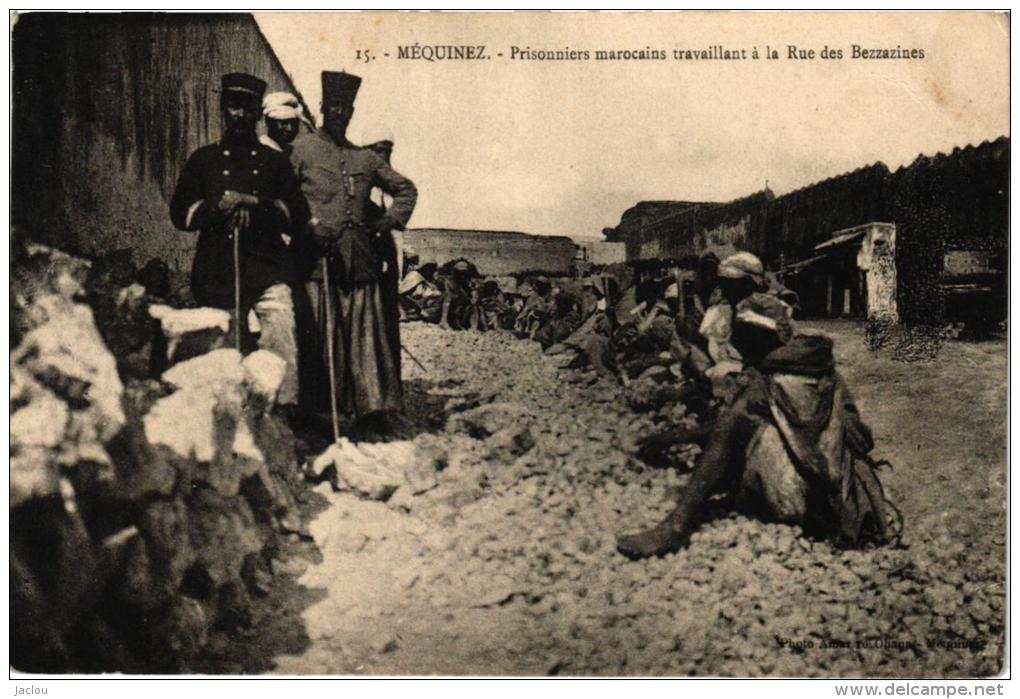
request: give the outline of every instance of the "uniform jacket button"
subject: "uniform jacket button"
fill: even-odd
[[[226,169],[222,171],[224,176],[229,176],[230,172],[230,171]]]
[[[229,150],[225,150],[224,149],[223,154],[225,157],[229,157],[230,156],[230,152]]]

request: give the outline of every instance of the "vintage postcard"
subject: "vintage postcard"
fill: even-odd
[[[911,693],[899,680],[981,678],[970,694],[1003,693],[995,678],[1008,674],[1006,569],[1010,137],[1010,16],[1008,12],[375,12],[11,13],[10,667],[20,693],[37,693],[47,677],[109,673],[164,675],[826,678],[878,680],[883,694]]]

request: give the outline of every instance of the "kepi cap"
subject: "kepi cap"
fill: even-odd
[[[223,95],[231,94],[244,95],[248,96],[257,100],[261,100],[265,92],[267,84],[261,79],[246,73],[235,72],[223,75],[221,79],[221,89]]]
[[[341,103],[347,105],[353,105],[362,80],[360,77],[345,72],[323,71],[321,75],[322,83],[322,104],[330,104]]]

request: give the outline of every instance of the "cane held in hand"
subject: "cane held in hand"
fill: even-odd
[[[335,364],[335,322],[332,309],[332,292],[330,283],[327,256],[323,255],[321,259],[321,265],[323,281],[324,301],[324,311],[326,319],[326,339],[328,368],[330,387],[330,398],[332,427],[335,443],[340,441],[338,410],[336,393],[337,387]]]
[[[227,190],[223,194],[218,205],[219,209],[229,219],[232,229],[234,280],[234,303],[235,347],[240,353],[241,349],[241,278],[240,239],[242,229],[247,228],[251,220],[249,212],[243,206],[257,204],[258,199],[251,195],[244,195],[232,190]]]
[[[331,478],[334,490],[338,488],[337,477],[340,465],[345,461],[344,449],[350,447],[350,443],[341,440],[339,429],[339,422],[337,400],[337,384],[335,362],[335,322],[332,305],[332,292],[329,275],[328,253],[320,257],[324,298],[323,311],[326,317],[326,343],[330,392],[331,413],[334,442],[320,455],[307,464],[305,477],[316,482],[324,478]]]
[[[235,221],[233,228],[233,251],[234,273],[234,312],[235,334],[235,347],[240,354],[241,351],[241,281],[240,258],[240,245],[241,227],[239,222]]]

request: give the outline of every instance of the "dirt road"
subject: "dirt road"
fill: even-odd
[[[418,438],[446,449],[450,456],[436,489],[398,503],[367,502],[345,493],[332,493],[310,527],[322,559],[300,575],[303,632],[308,637],[275,658],[275,672],[285,674],[593,674],[843,676],[991,675],[1001,667],[1004,614],[1007,357],[1005,343],[949,344],[933,364],[900,364],[864,351],[858,327],[843,322],[818,325],[836,339],[838,361],[876,435],[877,455],[895,463],[883,482],[906,516],[905,548],[845,553],[800,537],[797,529],[732,516],[713,521],[694,536],[690,548],[662,559],[631,563],[615,552],[614,534],[641,528],[662,516],[686,477],[673,471],[649,470],[630,458],[634,441],[665,414],[634,414],[612,382],[559,368],[534,345],[503,334],[454,333],[423,325],[404,326],[403,340],[430,372],[406,364],[412,410],[420,415],[439,406],[489,406],[449,420],[444,428]]]

